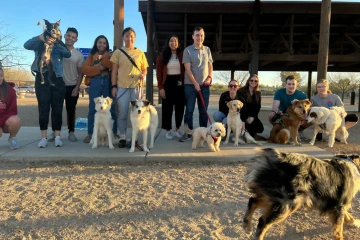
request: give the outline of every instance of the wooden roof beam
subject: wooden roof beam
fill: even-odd
[[[345,34],[344,33],[344,37],[355,47],[357,52],[359,52],[360,51],[360,47],[357,43],[357,42],[352,39],[349,35]]]

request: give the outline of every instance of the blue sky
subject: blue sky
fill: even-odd
[[[113,26],[114,10],[113,8],[114,0],[71,0],[51,1],[29,0],[1,0],[0,22],[7,33],[12,34],[17,38],[17,44],[22,50],[24,42],[33,37],[42,33],[42,28],[36,25],[45,18],[51,22],[55,22],[61,18],[61,23],[60,28],[64,34],[68,27],[75,27],[79,32],[79,40],[74,46],[80,48],[91,48],[97,36],[103,34],[108,38],[111,48],[114,41]],[[138,0],[124,0],[125,4],[125,27],[132,26],[135,30],[137,35],[136,46],[146,52],[146,35],[142,18],[138,10]],[[279,78],[279,72],[260,72],[259,76],[263,84],[273,84],[275,79]],[[34,53],[24,49],[23,53],[26,58],[25,63],[31,64],[34,57]],[[350,0],[343,0],[343,2],[350,2]],[[351,0],[358,3],[360,0]]]

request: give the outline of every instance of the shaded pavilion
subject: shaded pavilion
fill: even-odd
[[[167,0],[139,0],[139,7],[148,36],[148,47],[147,56],[153,63],[161,50],[164,42],[170,34],[176,34],[179,38],[179,42],[183,47],[192,44],[192,32],[195,26],[202,26],[205,30],[205,45],[211,48],[214,60],[214,70],[231,71],[233,76],[235,70],[248,71],[252,74],[261,71],[309,71],[309,82],[311,82],[311,72],[316,70],[323,57],[318,58],[319,49],[324,45],[321,39],[320,29],[322,2],[286,1],[200,1],[179,0],[175,1]],[[329,17],[328,50],[325,46],[328,59],[327,70],[334,72],[358,72],[360,68],[360,30],[360,3],[352,2],[332,2],[328,0],[322,0],[331,6],[327,13]]]

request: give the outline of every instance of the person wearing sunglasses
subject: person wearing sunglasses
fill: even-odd
[[[263,124],[258,117],[261,107],[261,93],[259,85],[259,77],[255,74],[251,75],[246,82],[245,86],[240,88],[238,92],[244,98],[246,107],[246,112],[247,118],[245,122],[245,128],[249,133],[256,140],[266,140],[261,136],[256,134],[261,133],[265,130]]]
[[[241,96],[238,91],[239,87],[237,80],[231,80],[228,85],[228,91],[223,92],[220,97],[219,102],[219,110],[217,111],[213,114],[213,118],[215,122],[220,122],[227,126],[227,116],[229,112],[229,107],[228,109],[227,103],[233,100],[239,100],[245,105],[241,108],[240,113],[240,117],[243,123],[242,129],[245,129],[245,121],[247,120],[246,109],[246,104],[245,100]],[[225,137],[221,139],[223,140],[227,139]]]

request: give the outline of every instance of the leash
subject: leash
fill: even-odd
[[[209,123],[212,124],[212,122],[208,113],[206,109],[205,102],[201,92],[201,90],[199,90],[198,93],[200,97],[202,103],[208,118]]]
[[[140,83],[140,79],[139,81],[131,83],[122,94],[118,97],[117,98],[113,97],[112,98],[116,100],[111,104],[116,104],[117,100],[119,100],[131,87],[134,83],[135,83],[134,87],[138,86],[138,99],[142,99],[143,94],[142,92],[142,88]]]

